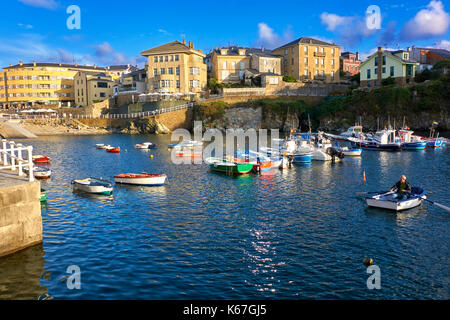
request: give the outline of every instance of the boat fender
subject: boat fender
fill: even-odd
[[[370,266],[373,265],[373,261],[374,262],[372,258],[368,258],[370,259],[364,259],[363,262],[366,266]]]

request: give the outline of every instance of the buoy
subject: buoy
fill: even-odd
[[[150,158],[153,158],[155,156],[151,155],[150,154]]]
[[[367,259],[365,259],[364,258],[363,263],[367,266],[373,265],[373,259],[371,258]]]
[[[366,182],[366,175],[364,170],[363,173],[363,181]]]

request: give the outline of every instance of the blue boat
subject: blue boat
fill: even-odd
[[[298,153],[294,154],[293,163],[309,163],[311,162],[313,157],[313,153],[311,151],[310,153],[306,152],[304,153]]]
[[[442,139],[438,138],[430,138],[432,139],[427,140],[426,144],[426,148],[431,148],[436,149],[434,148],[439,148],[444,145]]]
[[[426,146],[426,142],[403,142],[401,147],[402,147],[403,150],[424,150]]]
[[[401,144],[401,148],[404,150],[424,150],[426,146],[426,141],[424,141],[418,136],[413,135],[414,132],[407,127],[404,127],[398,131]]]

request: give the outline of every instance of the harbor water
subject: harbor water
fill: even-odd
[[[41,185],[48,191],[48,202],[42,209],[44,239],[42,244],[0,259],[0,299],[39,299],[44,297],[58,299],[427,299],[450,299],[450,213],[426,202],[419,207],[400,213],[368,208],[356,192],[388,190],[404,173],[412,185],[427,189],[429,199],[450,206],[450,147],[434,150],[399,152],[364,151],[361,158],[346,158],[340,163],[315,162],[270,174],[233,177],[210,172],[207,165],[174,165],[167,147],[171,136],[155,136],[104,135],[88,136],[46,137],[22,142],[34,146],[36,154],[46,154],[52,158],[52,178]],[[168,184],[158,187],[135,187],[115,186],[113,198],[83,196],[72,192],[71,180],[89,177],[101,177],[112,181],[116,173],[144,172],[168,174]],[[380,270],[382,288],[369,290],[367,286],[368,272],[363,260],[371,257]],[[68,289],[69,266],[78,266],[81,272],[81,289]],[[122,154],[110,154],[94,147],[98,142],[122,147]],[[133,145],[149,140],[159,145],[156,150],[135,150]],[[363,171],[368,181],[363,182]]]

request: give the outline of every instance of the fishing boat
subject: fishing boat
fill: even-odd
[[[110,147],[106,149],[106,152],[111,153],[120,153],[121,150],[120,147]]]
[[[248,151],[244,151],[238,150],[236,153],[236,157],[232,158],[230,157],[226,157],[227,162],[228,161],[240,163],[251,163],[253,166],[253,172],[263,172],[270,171],[274,165],[278,168],[281,164],[281,160],[277,158],[272,161],[272,159],[264,154],[263,153],[250,150]]]
[[[365,139],[366,137],[363,132],[362,127],[362,126],[357,125],[348,128],[347,131],[341,133],[338,137],[342,139],[353,138],[361,139]]]
[[[183,140],[182,142],[175,144],[170,144],[169,143],[168,148],[190,148],[199,147],[203,145],[203,143],[202,141],[190,140]]]
[[[51,162],[51,158],[47,156],[40,155],[36,155],[32,157],[33,162],[36,164],[50,164]]]
[[[73,180],[72,183],[73,187],[73,191],[83,192],[85,193],[105,195],[109,196],[113,193],[113,189],[112,184],[108,181],[96,178],[89,178],[81,180]]]
[[[135,185],[150,186],[156,186],[163,185],[168,177],[164,174],[152,174],[143,172],[141,173],[135,173],[119,174],[114,176],[115,182],[121,184]]]
[[[47,200],[47,191],[45,189],[41,188],[40,193],[40,202],[46,202]]]
[[[300,150],[296,152],[293,157],[293,163],[309,163],[312,161],[313,157],[313,152],[311,151],[302,151]]]
[[[343,156],[349,157],[347,156],[354,157],[361,156],[362,152],[362,148],[351,148],[344,146],[345,147],[340,147],[335,150],[339,150],[337,151],[341,152],[345,155]]]
[[[232,161],[229,161],[225,159],[211,157],[206,159],[205,161],[209,166],[210,170],[214,171],[228,174],[233,175],[237,175],[250,173],[253,169],[253,163],[240,163]]]
[[[334,148],[333,147],[330,140],[324,137],[323,133],[319,132],[315,137],[313,145],[313,156],[312,160],[317,161],[328,161],[337,162],[344,158],[345,155]]]
[[[35,178],[40,179],[47,179],[51,177],[52,172],[49,168],[41,167],[34,167],[33,170],[33,174]],[[25,173],[25,174],[29,175],[29,169],[28,167],[24,167],[23,170]]]
[[[108,143],[107,145],[105,144],[96,144],[96,149],[107,149],[111,147]]]
[[[156,145],[150,142],[145,142],[141,144],[135,144],[135,148],[138,149],[155,149],[156,147]]]
[[[399,136],[401,143],[401,148],[404,150],[424,150],[426,146],[426,142],[421,139],[421,137],[413,135],[414,131],[410,130],[406,127],[404,127],[404,128],[398,131]]]
[[[366,198],[366,202],[368,206],[373,207],[381,208],[390,210],[399,211],[410,209],[419,206],[423,201],[426,197],[426,191],[421,188],[417,187],[413,187],[411,190],[411,194],[405,199],[396,197],[398,194],[394,192],[388,192],[379,194],[372,196]]]
[[[401,151],[401,143],[397,141],[395,130],[391,129],[384,129],[375,133],[375,135],[364,140],[362,140],[355,138],[348,138],[348,140],[352,142],[352,146],[356,148],[360,147],[365,150],[388,151]]]
[[[434,149],[442,147],[443,145],[442,139],[438,138],[430,138],[426,140],[426,148],[429,148]]]

